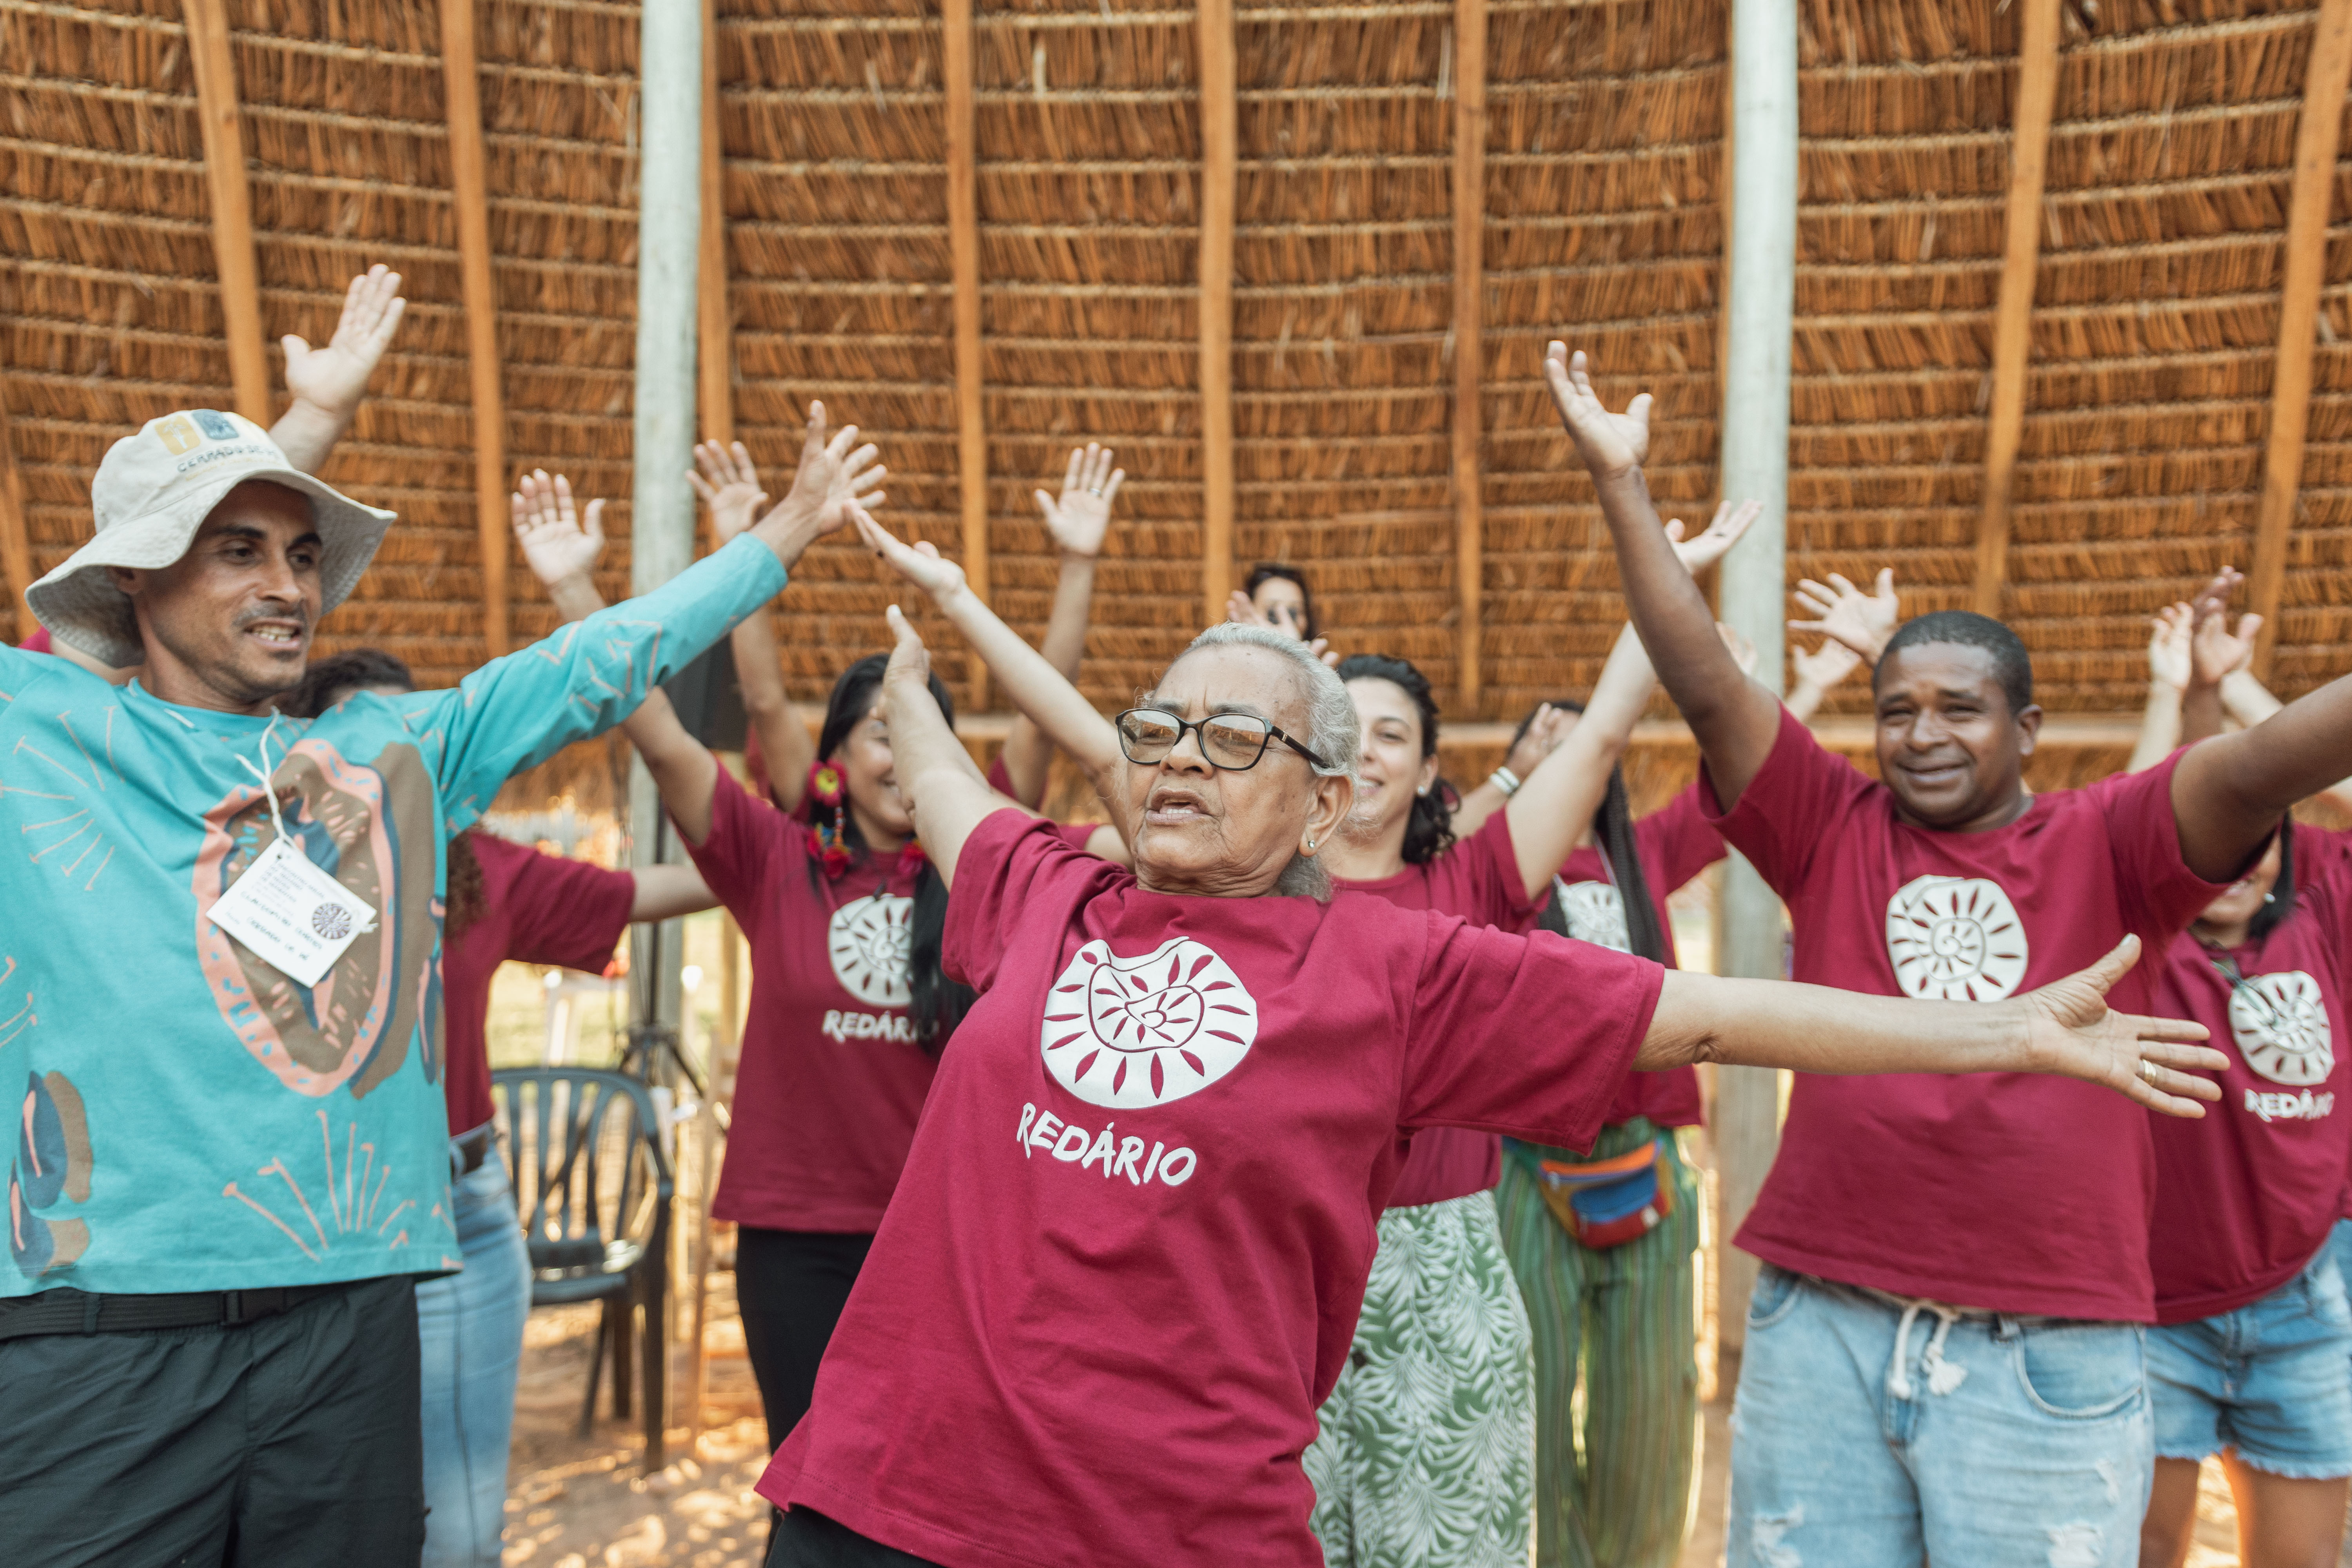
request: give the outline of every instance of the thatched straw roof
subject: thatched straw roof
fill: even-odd
[[[2314,5],[2207,0],[2068,0],[2011,563],[2012,605],[2054,710],[2124,710],[2140,697],[2146,614],[2228,560],[2246,564],[2264,438],[2287,188]],[[1342,646],[1400,651],[1452,685],[1450,4],[1248,5],[1237,14],[1240,160],[1234,317],[1239,558],[1305,562]],[[1544,337],[1564,330],[1600,358],[1614,398],[1646,385],[1666,421],[1650,474],[1658,494],[1702,518],[1715,489],[1727,16],[1721,0],[1494,0],[1486,194],[1486,717],[1588,683],[1618,616],[1613,566],[1536,373]],[[976,25],[987,421],[996,599],[1015,624],[1040,630],[1055,563],[1027,496],[1087,436],[1116,442],[1130,478],[1099,598],[1086,683],[1106,703],[1144,683],[1200,619],[1201,480],[1193,289],[1199,144],[1193,12],[1111,0],[1026,0]],[[1966,604],[1972,574],[2018,9],[1989,0],[1812,0],[1802,8],[1802,189],[1790,540],[1792,575],[1896,566],[1915,609]],[[720,0],[721,121],[740,426],[756,454],[782,461],[799,405],[814,395],[887,440],[895,520],[953,550],[959,532],[940,23],[923,0]],[[480,657],[466,348],[434,4],[230,0],[268,327],[323,336],[346,278],[376,259],[407,273],[411,320],[331,479],[404,515],[333,638],[385,645],[445,683]],[[87,479],[110,439],[169,406],[226,404],[226,367],[188,52],[176,0],[0,1],[0,384],[43,570],[87,530]],[[481,89],[511,457],[626,498],[633,342],[636,7],[594,0],[481,0]],[[2278,671],[2290,690],[2343,670],[2352,478],[2352,249],[2332,230],[2318,382]],[[786,658],[801,696],[878,639],[886,590],[856,551],[828,545],[806,563]],[[517,635],[551,625],[534,586],[516,574]]]

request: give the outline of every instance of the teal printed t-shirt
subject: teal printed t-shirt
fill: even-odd
[[[301,1285],[457,1269],[443,1092],[439,948],[447,835],[475,821],[509,775],[621,721],[647,693],[784,585],[774,552],[746,536],[644,597],[615,606],[475,672],[454,690],[352,698],[314,721],[226,714],[163,703],[138,685],[114,688],[63,658],[0,647],[0,1089],[12,1113],[5,1140],[9,1267],[0,1267],[0,1298],[66,1285],[98,1292],[156,1293]],[[205,911],[277,837],[258,777],[265,743],[286,832],[308,858],[378,912],[314,988],[299,985],[209,921]]]

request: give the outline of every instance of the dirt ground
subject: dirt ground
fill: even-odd
[[[757,1568],[764,1543],[768,1509],[751,1489],[766,1460],[764,1427],[733,1307],[731,1275],[713,1275],[702,1433],[690,1453],[683,1424],[667,1434],[673,1462],[650,1478],[642,1474],[643,1438],[636,1420],[623,1422],[609,1415],[609,1394],[600,1395],[597,1420],[585,1439],[577,1434],[577,1418],[596,1321],[595,1308],[542,1308],[530,1320],[522,1370],[511,1464],[504,1563],[535,1568]],[[1680,1568],[1721,1568],[1729,1439],[1727,1376],[1723,1394],[1705,1406],[1701,1487],[1694,1531]],[[2199,1531],[2187,1568],[2236,1568],[2233,1512],[2216,1468],[2208,1466]],[[676,1385],[684,1388],[686,1356],[674,1359]]]

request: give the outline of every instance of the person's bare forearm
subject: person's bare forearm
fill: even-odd
[[[2171,753],[2180,744],[2182,725],[2182,694],[2179,689],[2163,680],[2153,680],[2150,684],[2138,738],[2125,772],[2137,773],[2155,765]]]
[[[896,653],[883,683],[884,711],[891,740],[897,782],[908,803],[928,859],[951,890],[962,846],[973,829],[989,816],[1011,804],[991,788],[929,692],[927,659],[911,665]],[[901,633],[901,647],[913,647],[911,630]]]
[[[1778,733],[1780,701],[1771,692],[1746,678],[1718,635],[1706,598],[1664,531],[1639,468],[1618,475],[1595,475],[1595,489],[1617,552],[1630,615],[1660,679],[1692,729],[1709,768],[1719,800],[1727,808],[1761,767]]]
[[[2242,872],[2247,858],[2263,843],[2293,804],[2326,790],[2352,773],[2352,678],[2341,678],[2292,703],[2252,728],[2215,737],[2186,752],[2172,776],[2171,796],[2183,857],[2189,868],[2209,881],[2226,882]]]
[[[1119,758],[1115,729],[1053,665],[1009,627],[968,587],[960,585],[934,599],[940,610],[980,655],[1018,708],[1034,722],[1048,740],[1069,753],[1092,779],[1100,780]]]
[[[698,869],[690,865],[664,865],[634,868],[635,892],[630,915],[631,922],[656,921],[699,912],[715,907],[718,901]]]
[[[2252,728],[2278,712],[2285,705],[2249,670],[2238,670],[2224,679],[2221,686],[2221,700],[2227,716],[2244,728]],[[2352,813],[2352,777],[2347,777],[2317,793],[2339,809]]]
[[[712,818],[711,803],[718,766],[715,757],[685,729],[665,692],[656,687],[621,727],[648,769],[665,805],[688,841],[698,846],[709,837]],[[552,603],[567,622],[581,622],[606,606],[590,574],[582,571],[546,584]]]
[[[1605,798],[1610,778],[1655,686],[1654,673],[1641,640],[1629,624],[1621,633],[1579,722],[1505,805],[1517,860],[1528,897],[1533,899],[1548,887]]]
[[[1926,1071],[1950,1073],[2028,1070],[2031,1046],[2024,1003],[1935,1002],[1861,994],[1784,981],[1727,978],[1667,970],[1659,1004],[1634,1065],[1638,1070],[1658,1070],[1705,1062],[1763,1067],[1827,1074]]]
[[[1075,685],[1081,666],[1096,574],[1095,559],[1065,552],[1061,557],[1055,593],[1040,656],[1067,680]],[[1043,800],[1054,745],[1025,712],[1015,720],[1001,755],[1015,799],[1025,805]]]
[[[764,606],[740,623],[730,636],[730,649],[748,720],[760,743],[772,792],[779,805],[788,812],[797,808],[805,791],[808,772],[814,759],[814,745],[805,722],[786,694],[778,661],[772,610]]]
[[[322,469],[334,446],[347,429],[356,411],[339,416],[298,396],[271,427],[268,434],[288,458],[289,465],[300,472],[315,475]]]

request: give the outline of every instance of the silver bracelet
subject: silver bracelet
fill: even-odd
[[[1487,782],[1493,784],[1507,798],[1514,795],[1521,786],[1523,781],[1507,765],[1497,767],[1491,774]]]

